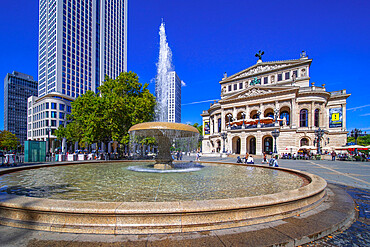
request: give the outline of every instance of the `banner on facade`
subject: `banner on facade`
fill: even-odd
[[[209,121],[205,121],[204,124],[204,128],[203,126],[204,131],[204,135],[210,135],[210,122]]]
[[[342,112],[342,108],[333,108],[329,109],[329,128],[331,128],[342,127],[343,119]]]

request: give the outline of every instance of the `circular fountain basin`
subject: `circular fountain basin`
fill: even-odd
[[[187,173],[169,174],[152,174],[130,171],[127,167],[145,165],[138,162],[116,162],[114,163],[100,163],[69,165],[71,163],[59,164],[54,167],[37,166],[16,168],[3,171],[0,180],[0,223],[5,225],[42,230],[64,232],[118,234],[135,233],[163,233],[196,231],[229,228],[261,223],[284,218],[304,212],[320,204],[325,195],[326,182],[318,176],[288,169],[215,163],[203,163],[204,169]]]

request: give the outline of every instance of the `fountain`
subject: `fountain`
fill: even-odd
[[[154,169],[170,169],[176,166],[171,162],[173,161],[170,150],[173,142],[175,138],[181,138],[198,139],[199,133],[197,129],[189,125],[177,123],[161,122],[148,122],[146,123],[142,123],[132,126],[129,130],[131,140],[134,140],[136,136],[147,137],[153,137],[157,140],[158,146],[158,150],[157,155],[155,158],[155,162]],[[192,168],[192,163],[187,166]],[[183,164],[181,167],[185,168]]]
[[[156,118],[155,120],[159,122],[168,122],[168,93],[169,83],[168,72],[173,71],[172,58],[172,53],[167,41],[165,30],[165,25],[163,21],[162,22],[159,30],[160,40],[160,45],[159,56],[157,66],[156,87],[155,91],[157,100],[157,103],[155,111]]]

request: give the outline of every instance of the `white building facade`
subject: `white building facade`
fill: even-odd
[[[58,92],[66,95],[75,98],[89,90],[96,92],[101,83],[104,79],[105,75],[115,78],[122,72],[127,70],[127,0],[40,0],[39,5],[39,77],[38,95],[41,97],[52,92]]]
[[[169,86],[168,95],[168,122],[181,123],[181,80],[175,71],[172,71],[168,73]]]
[[[45,96],[40,97],[32,96],[28,98],[27,119],[28,128],[27,140],[47,141],[49,137],[52,139],[51,144],[50,153],[53,149],[54,151],[55,143],[53,140],[55,139],[54,133],[56,129],[60,126],[66,126],[66,116],[71,113],[71,102],[73,102],[73,98],[56,92],[52,92]]]
[[[347,94],[345,89],[338,91],[330,92],[326,91],[325,84],[318,86],[310,80],[309,72],[312,59],[308,59],[303,52],[300,59],[269,62],[264,62],[260,59],[256,64],[240,72],[228,77],[226,74],[220,82],[221,88],[221,100],[212,104],[209,109],[202,112],[204,130],[203,135],[202,148],[204,153],[220,153],[224,152],[243,155],[247,153],[260,155],[264,153],[271,154],[274,150],[275,140],[272,134],[274,130],[280,131],[276,141],[278,153],[295,153],[304,146],[308,148],[317,147],[318,141],[316,131],[320,129],[324,130],[324,134],[320,140],[320,144],[323,149],[329,151],[346,143],[347,136],[346,121],[346,100],[351,94]]]

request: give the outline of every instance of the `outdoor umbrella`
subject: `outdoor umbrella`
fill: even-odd
[[[299,149],[313,150],[316,150],[318,148],[314,146],[301,146]]]
[[[286,146],[286,150],[290,150],[291,154],[292,152],[293,148],[295,150],[299,148],[295,146]]]
[[[358,145],[350,145],[352,146],[347,146],[346,148],[351,151],[354,151],[355,149],[362,150],[367,150],[368,148],[364,146]]]

